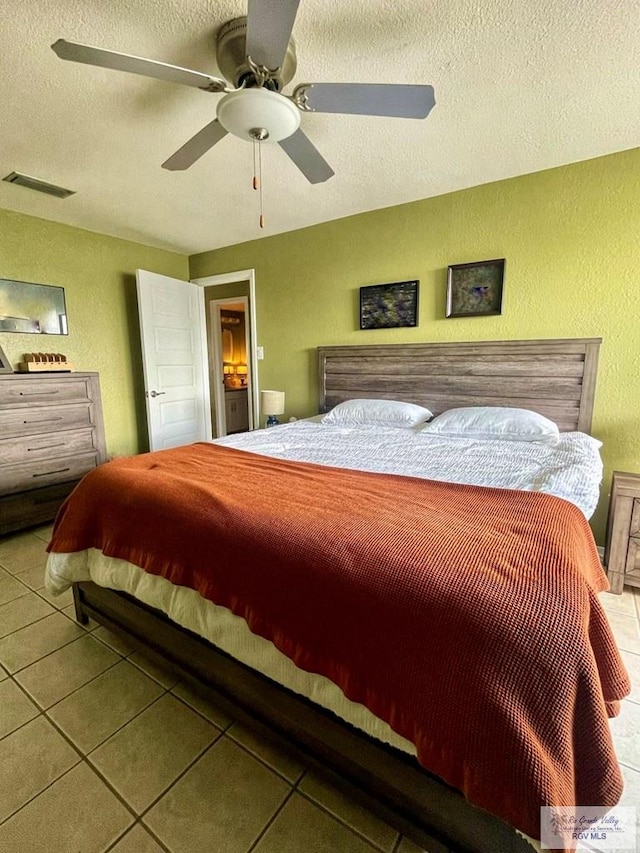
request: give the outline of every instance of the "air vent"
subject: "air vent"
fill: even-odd
[[[39,179],[15,172],[12,172],[1,180],[24,187],[59,198],[66,198],[76,192],[46,182]]]

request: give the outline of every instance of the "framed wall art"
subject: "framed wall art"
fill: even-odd
[[[13,373],[10,362],[8,358],[0,345],[0,373]]]
[[[373,329],[399,327],[417,327],[418,307],[418,280],[407,281],[360,287],[360,329]]]
[[[67,335],[67,320],[64,289],[58,286],[29,283],[12,280],[0,279],[0,333],[8,332]]]
[[[501,314],[505,262],[505,258],[448,266],[446,314],[446,318],[497,315]]]

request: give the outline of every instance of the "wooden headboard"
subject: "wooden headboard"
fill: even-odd
[[[336,346],[318,348],[319,366],[319,412],[325,412],[344,400],[359,398],[377,398],[401,400],[426,406],[436,415],[448,409],[463,406],[513,406],[533,410],[553,420],[562,431],[590,432],[594,400],[600,338],[477,342]]]

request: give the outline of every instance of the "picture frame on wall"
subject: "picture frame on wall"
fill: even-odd
[[[1,346],[0,347],[0,373],[13,373],[9,360]]]
[[[42,334],[63,335],[68,334],[65,295],[64,288],[59,286],[33,283],[4,279],[0,279],[0,333]]]
[[[502,311],[502,304],[505,263],[505,258],[482,261],[448,266],[446,313],[446,318],[500,315]]]
[[[418,279],[399,282],[360,287],[360,329],[373,329],[403,327],[415,327],[418,323]]]

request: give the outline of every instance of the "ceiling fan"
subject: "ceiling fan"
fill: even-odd
[[[297,62],[295,44],[291,35],[300,0],[248,0],[247,16],[228,21],[218,30],[216,41],[216,58],[224,79],[161,62],[59,39],[51,47],[61,59],[137,74],[201,89],[207,92],[224,93],[217,106],[217,117],[199,131],[161,165],[168,170],[186,170],[229,133],[246,140],[257,142],[277,142],[308,180],[313,184],[325,181],[335,173],[300,127],[302,111],[425,119],[435,104],[433,87],[426,85],[314,83],[298,85],[289,96],[281,91],[295,74]]]

